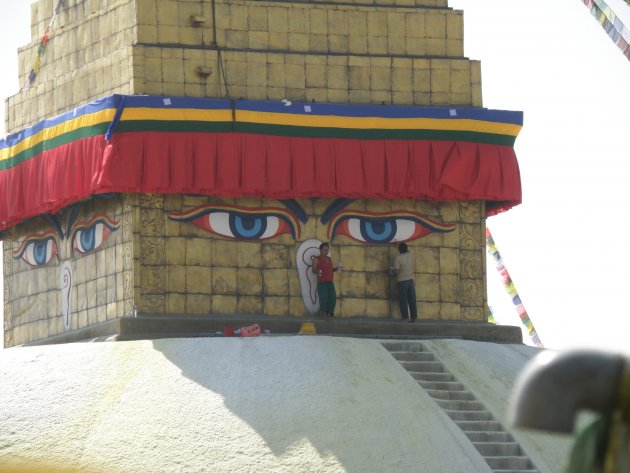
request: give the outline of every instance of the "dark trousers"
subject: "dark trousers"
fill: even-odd
[[[399,303],[401,316],[403,320],[408,318],[409,310],[411,313],[411,317],[413,320],[417,319],[417,307],[416,300],[415,285],[413,280],[397,281],[397,286]]]
[[[331,316],[334,312],[336,304],[336,293],[335,288],[333,282],[321,282],[323,283],[318,283],[317,290],[319,298],[320,308],[321,311]]]

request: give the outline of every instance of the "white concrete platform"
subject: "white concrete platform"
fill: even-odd
[[[17,464],[41,464],[93,472],[347,472],[488,473],[490,469],[468,439],[377,340],[316,336],[263,336],[256,338],[197,338],[144,341],[83,343],[14,348],[0,351],[0,471],[10,471]],[[522,365],[538,351],[528,347],[456,340],[422,341],[498,418],[502,420],[512,384]],[[562,472],[568,449],[568,439],[557,440],[548,435],[517,434],[519,439],[543,472]]]

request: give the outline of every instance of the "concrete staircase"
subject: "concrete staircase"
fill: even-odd
[[[419,342],[389,341],[382,343],[419,384],[463,431],[474,445],[494,473],[539,473],[531,461],[522,450],[520,446],[504,428],[494,418],[463,384],[457,381],[452,374],[448,372],[439,360]]]

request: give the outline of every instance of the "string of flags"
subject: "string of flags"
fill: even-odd
[[[488,322],[495,325],[499,325],[494,318],[494,313],[491,307],[489,305],[488,307],[488,311],[487,318]]]
[[[505,289],[510,296],[521,321],[526,328],[531,339],[535,345],[541,348],[544,347],[526,311],[514,284],[505,266],[502,258],[498,250],[488,227],[486,233],[487,251],[494,259],[496,263],[496,267],[502,278]],[[488,319],[495,320],[492,311],[489,307],[489,314]]]
[[[581,0],[590,10],[592,16],[595,17],[611,39],[619,48],[626,57],[630,60],[630,30],[625,26],[621,20],[607,4],[604,0]]]
[[[29,88],[36,78],[40,71],[42,60],[45,55],[49,36],[55,21],[59,13],[62,9],[64,5],[64,0],[58,0],[53,12],[52,17],[44,32],[39,44],[36,57],[26,82],[22,88],[22,90]]]

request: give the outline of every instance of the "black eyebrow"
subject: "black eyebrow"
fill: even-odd
[[[77,219],[79,212],[79,207],[80,206],[76,205],[71,208],[69,217],[68,217],[66,229],[66,235],[70,235],[71,230],[75,223]]]
[[[294,199],[288,199],[284,200],[278,200],[283,204],[291,211],[295,214],[295,215],[302,223],[306,223],[308,219],[306,212],[302,206]]]
[[[69,215],[67,219],[66,230],[66,237],[70,234],[71,230],[75,223],[78,217],[83,202],[86,202],[91,199],[87,199],[82,202],[80,202],[72,206],[69,210]],[[105,193],[103,194],[98,194],[92,197],[92,199],[104,199],[104,200],[113,198],[116,195],[113,193]],[[64,212],[68,210],[69,209],[65,209]],[[63,238],[65,236],[59,235]]]
[[[341,198],[337,199],[329,205],[323,213],[321,219],[321,223],[326,224],[332,217],[332,216],[355,200],[355,199]]]
[[[55,216],[47,213],[42,215],[43,218],[48,221],[60,238],[63,239],[65,238],[64,233],[62,227],[60,223]]]

